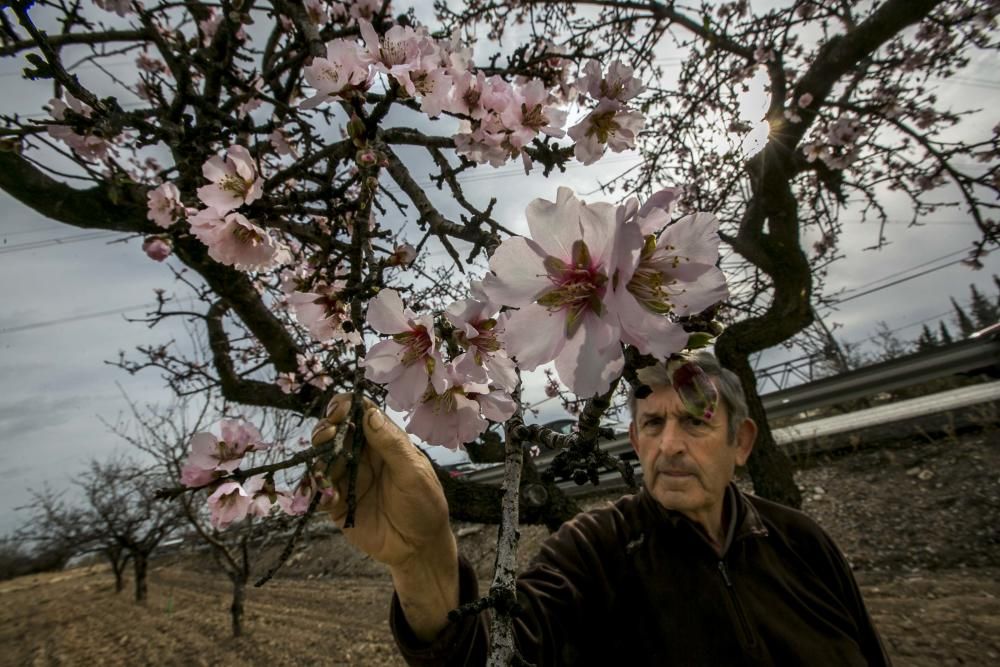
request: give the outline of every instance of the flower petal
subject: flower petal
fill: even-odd
[[[551,287],[543,262],[545,255],[538,245],[523,237],[513,237],[505,240],[495,252],[490,261],[490,268],[494,273],[485,275],[482,285],[484,291],[492,302],[513,307],[525,306],[531,303],[543,292]]]
[[[554,359],[565,343],[565,316],[562,312],[552,313],[545,308],[536,304],[532,304],[522,308],[510,316],[501,339],[509,355],[514,358],[522,371],[532,371],[538,366]]]
[[[366,317],[369,324],[380,333],[388,335],[406,332],[412,329],[404,313],[404,307],[401,299],[396,291],[391,289],[383,289],[375,298],[370,301]]]
[[[539,198],[530,202],[525,212],[531,237],[540,247],[545,255],[550,255],[566,261],[570,258],[573,243],[581,238],[579,224],[581,203],[574,195],[572,189],[560,187],[557,193],[557,201],[553,202]]]
[[[589,316],[585,320],[574,336],[567,341],[555,360],[555,366],[561,381],[580,397],[587,398],[606,392],[612,380],[620,375],[624,367],[624,356],[622,352],[617,329],[601,319]]]
[[[668,317],[654,313],[642,307],[627,289],[622,289],[615,297],[615,307],[622,330],[621,341],[634,346],[643,354],[650,354],[659,359],[664,359],[683,348],[687,341],[688,336],[681,326],[671,321]]]

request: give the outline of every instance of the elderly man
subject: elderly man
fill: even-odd
[[[580,514],[547,539],[533,563],[518,577],[518,599],[522,610],[515,623],[519,651],[527,661],[540,665],[880,665],[889,664],[848,566],[829,536],[803,513],[742,493],[732,482],[735,469],[749,458],[756,434],[738,378],[705,352],[690,356],[713,381],[720,397],[718,409],[707,419],[695,418],[686,410],[662,366],[642,370],[640,378],[652,391],[641,399],[632,398],[631,442],[641,462],[644,489],[601,509]],[[353,544],[389,566],[395,587],[390,623],[403,656],[412,665],[484,665],[488,641],[486,612],[449,625],[447,611],[478,597],[474,570],[458,556],[444,496],[430,465],[395,424],[370,405],[364,423],[368,457],[360,472],[357,527],[344,532]],[[337,397],[313,439],[327,440],[347,413],[348,397]],[[340,522],[346,511],[342,498],[325,508]]]

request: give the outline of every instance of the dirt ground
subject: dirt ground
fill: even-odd
[[[229,583],[203,563],[193,567],[190,560],[156,563],[151,570],[148,604],[136,607],[127,591],[116,596],[110,571],[100,565],[0,582],[0,665],[400,665],[386,622],[391,585],[379,566],[351,551],[337,536],[309,543],[277,580],[248,593],[244,638],[229,637]],[[995,432],[929,442],[919,440],[810,462],[795,474],[806,495],[804,508],[833,535],[854,566],[871,613],[897,666],[1000,665],[1000,449]],[[495,527],[456,525],[462,550],[474,562],[484,580],[489,578]],[[544,536],[544,530],[525,528],[521,558],[526,562]]]

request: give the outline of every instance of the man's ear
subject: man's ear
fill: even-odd
[[[746,418],[740,425],[736,435],[736,440],[735,445],[738,450],[736,456],[736,462],[738,466],[744,466],[752,451],[755,441],[758,429],[756,424],[751,418]]]
[[[634,451],[638,456],[639,450],[637,442],[637,436],[634,419],[629,426],[629,439],[632,447]]]

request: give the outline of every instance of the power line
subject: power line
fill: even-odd
[[[141,309],[149,309],[157,306],[157,303],[149,303],[71,316],[17,326],[0,328],[0,335],[48,327],[66,323],[95,318],[116,314],[120,314]]]
[[[828,302],[830,306],[837,305],[895,286],[951,266],[959,263],[963,260],[954,260],[941,265],[895,281],[886,284],[842,299]]]
[[[943,255],[909,267],[868,282],[845,290],[840,294],[855,292],[877,284],[884,281],[923,267],[952,257],[958,254],[965,253],[968,249],[964,247]]]
[[[0,247],[0,255],[23,251],[41,249],[53,246],[59,246],[88,241],[114,238],[119,236],[121,232],[112,232],[104,230],[99,230],[76,235],[57,237],[35,241],[20,243],[4,247]]]
[[[8,232],[0,232],[0,237],[4,238],[21,235],[46,232],[58,229],[62,229],[65,225],[56,225],[42,226],[40,227],[36,226],[30,229],[20,229]]]

